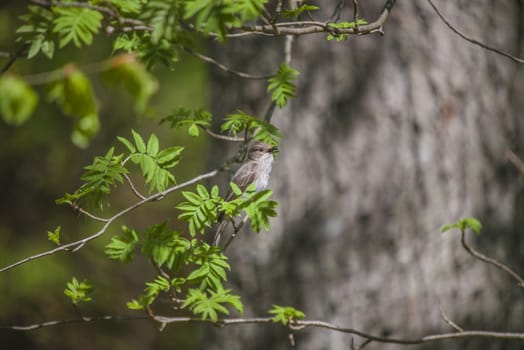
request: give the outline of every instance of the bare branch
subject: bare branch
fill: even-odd
[[[6,326],[0,326],[0,329],[8,329],[20,331],[29,331],[37,329],[42,328],[50,327],[60,325],[69,324],[86,323],[104,321],[123,321],[142,320],[146,320],[151,319],[147,316],[129,316],[107,315],[108,316],[85,317],[75,319],[63,320],[50,321],[37,324],[24,325]]]
[[[339,21],[341,12],[344,6],[344,0],[339,0],[337,5],[331,17],[330,18],[331,21],[335,22]]]
[[[358,33],[359,31],[360,33],[359,22],[358,24],[359,18],[359,7],[358,0],[353,0],[354,12],[354,19],[355,27]]]
[[[73,209],[90,218],[96,221],[105,222],[109,221],[109,219],[99,217],[82,208],[75,204],[72,205]]]
[[[451,333],[433,334],[418,338],[392,338],[377,336],[362,331],[347,327],[343,327],[327,322],[315,320],[295,320],[292,324],[306,328],[322,328],[337,332],[356,335],[366,340],[363,343],[359,348],[361,348],[373,341],[381,343],[386,343],[408,345],[414,345],[439,341],[449,339],[484,338],[503,339],[524,340],[524,333],[499,332],[481,331],[466,331],[455,333]],[[219,326],[228,326],[246,324],[279,324],[274,322],[272,317],[235,318],[221,319],[216,322],[199,318],[189,317],[170,317],[157,315],[149,316],[112,316],[85,317],[67,320],[50,321],[38,324],[7,326],[0,326],[0,329],[7,329],[21,331],[28,331],[41,328],[67,324],[86,323],[104,321],[120,321],[153,320],[164,325],[179,323],[200,323],[213,324]]]
[[[245,142],[245,139],[243,138],[229,136],[216,133],[209,129],[204,127],[200,126],[205,132],[214,138],[227,141],[238,142]]]
[[[147,197],[144,196],[137,190],[132,181],[128,175],[124,173],[125,174],[123,174],[128,183],[129,184],[132,191],[139,199],[143,200]]]
[[[173,192],[208,178],[214,177],[218,173],[218,169],[201,175],[178,185],[170,187],[164,191],[156,193],[124,209],[108,219],[99,231],[92,235],[77,241],[59,246],[51,250],[30,256],[4,267],[0,269],[0,273],[6,271],[15,267],[43,257],[54,254],[61,251],[76,251],[83,247],[86,243],[103,235],[112,223],[122,216],[147,203],[163,199],[165,196]]]
[[[517,156],[510,148],[506,149],[506,158],[521,172],[524,176],[524,161]]]
[[[24,44],[13,54],[7,54],[8,59],[6,63],[0,69],[0,75],[8,71],[10,67],[14,64],[17,59],[20,58],[25,55],[26,49],[27,49],[29,45],[28,44]]]
[[[446,323],[459,332],[464,332],[464,329],[459,326],[455,323],[449,318],[447,316],[444,312],[440,304],[439,307],[440,315]]]
[[[190,54],[204,61],[212,64],[224,71],[238,76],[242,78],[256,80],[266,80],[272,77],[274,75],[255,75],[242,72],[233,69],[228,67],[212,58],[204,55],[195,51],[188,47],[184,47],[184,50]]]
[[[519,287],[524,287],[524,279],[510,268],[506,265],[491,258],[486,256],[481,253],[477,251],[467,244],[465,237],[465,231],[461,229],[461,242],[464,248],[469,254],[478,259],[486,263],[490,264],[507,273],[513,277],[518,283]]]
[[[461,32],[452,25],[446,19],[441,13],[431,0],[428,0],[429,3],[434,10],[440,18],[446,25],[450,29],[456,34],[465,40],[486,50],[491,51],[510,59],[517,63],[524,64],[524,59],[517,57],[496,48],[487,45],[477,40],[467,36]]]

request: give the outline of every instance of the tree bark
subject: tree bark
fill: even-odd
[[[439,303],[450,318],[466,329],[522,330],[522,292],[508,276],[468,255],[461,246],[458,232],[439,233],[439,227],[465,216],[476,216],[484,225],[481,236],[468,235],[469,241],[487,254],[507,262],[518,270],[524,262],[521,229],[524,219],[522,175],[505,158],[506,148],[524,156],[522,109],[524,88],[523,66],[470,44],[450,31],[425,1],[398,1],[384,28],[385,35],[350,37],[346,42],[327,42],[324,35],[300,37],[294,42],[292,66],[300,70],[298,96],[287,109],[276,112],[273,119],[284,135],[270,184],[281,207],[269,233],[242,232],[228,251],[233,268],[234,290],[243,296],[248,316],[265,314],[272,304],[291,305],[303,310],[308,318],[328,321],[384,336],[410,337],[452,330],[439,316]],[[460,1],[436,2],[448,20],[470,36],[514,54],[522,54],[524,10],[520,1]],[[283,58],[283,39],[232,39],[231,51],[214,53],[223,61],[247,71],[265,73],[274,69]],[[274,326],[244,326],[214,331],[209,340],[218,349],[289,349],[288,330]],[[266,87],[259,82],[246,82],[217,72],[213,110],[217,113],[231,113],[238,105],[262,116],[267,100],[260,100]],[[351,340],[349,335],[321,330],[302,330],[295,334],[299,349],[349,349]],[[484,340],[447,341],[447,349],[502,348],[516,343]],[[361,17],[371,20],[381,11],[382,0],[360,2]],[[336,2],[318,4],[330,13]],[[353,20],[349,8],[342,13],[343,20]],[[370,344],[368,349],[390,349],[380,344]],[[441,342],[427,348],[441,348]]]

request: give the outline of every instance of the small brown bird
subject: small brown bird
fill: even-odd
[[[243,164],[235,173],[231,180],[234,183],[244,192],[250,184],[254,183],[257,192],[265,189],[268,184],[274,158],[274,153],[278,152],[278,148],[261,141],[256,141],[249,147],[247,160]],[[221,221],[223,213],[219,217],[220,222],[217,228],[213,242],[213,245],[218,245],[223,231],[226,227],[228,223],[227,219]],[[234,199],[235,195],[230,187],[225,197],[226,202]]]

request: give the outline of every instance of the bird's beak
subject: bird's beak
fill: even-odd
[[[277,146],[270,148],[270,152],[273,153],[278,153],[279,151],[279,147]]]

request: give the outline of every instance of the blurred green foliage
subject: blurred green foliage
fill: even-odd
[[[22,102],[0,107],[2,115],[12,123],[0,122],[0,194],[0,264],[4,266],[20,258],[52,248],[54,244],[47,239],[47,232],[61,225],[60,239],[68,241],[84,237],[99,228],[101,224],[80,217],[69,207],[56,205],[54,200],[79,187],[83,167],[91,164],[95,155],[105,154],[118,136],[129,136],[132,128],[143,134],[156,133],[165,147],[183,144],[189,148],[176,172],[177,178],[183,180],[200,172],[208,160],[194,155],[203,154],[208,145],[206,140],[192,138],[185,132],[173,130],[159,125],[160,118],[191,101],[194,106],[206,107],[208,102],[207,66],[182,54],[178,63],[170,68],[157,66],[149,74],[129,56],[115,56],[120,59],[107,61],[113,49],[110,40],[98,37],[94,44],[79,50],[73,46],[64,48],[50,60],[43,55],[36,56],[31,60],[18,60],[0,83],[0,94],[6,81],[15,102],[20,95],[26,97]],[[139,261],[122,266],[100,257],[110,240],[109,234],[73,255],[61,253],[43,259],[37,264],[28,264],[0,275],[0,292],[4,297],[0,299],[0,324],[22,324],[47,320],[76,318],[77,314],[64,294],[64,288],[74,274],[81,280],[87,278],[95,287],[89,313],[129,314],[125,302],[142,292],[143,284],[132,276],[139,274],[155,276],[147,262]],[[155,326],[146,322],[124,324],[104,323],[74,326],[55,327],[20,333],[0,331],[3,348],[33,349],[110,348],[116,349],[171,348],[175,342],[182,348],[189,349],[196,346],[198,330],[190,326],[183,326],[160,334]],[[25,12],[23,2],[7,1],[0,4],[0,52],[13,52],[20,44],[15,41],[15,31],[21,24],[17,17]],[[140,209],[136,214],[126,219],[126,223],[135,227],[146,227],[157,219],[175,216],[172,201],[162,201]],[[107,214],[128,203],[132,195],[125,189],[111,193],[112,207],[107,209]],[[61,79],[54,88],[62,91],[53,91],[39,83],[40,73],[59,72]],[[60,102],[60,94],[66,94],[69,84],[76,85],[69,93],[81,93],[82,102],[72,107]],[[109,65],[102,76],[88,72],[93,63]],[[37,83],[30,86],[18,81],[18,76],[27,77]],[[75,147],[71,141],[71,129],[80,134],[72,139],[85,149]],[[114,295],[122,295],[122,303],[115,303]],[[4,64],[9,57],[0,56],[0,65]],[[46,101],[49,96],[59,103],[55,104]],[[35,112],[28,119],[28,112],[32,108]],[[119,152],[126,149],[120,144]],[[85,109],[77,110],[79,104]],[[65,118],[66,113],[74,118]]]

